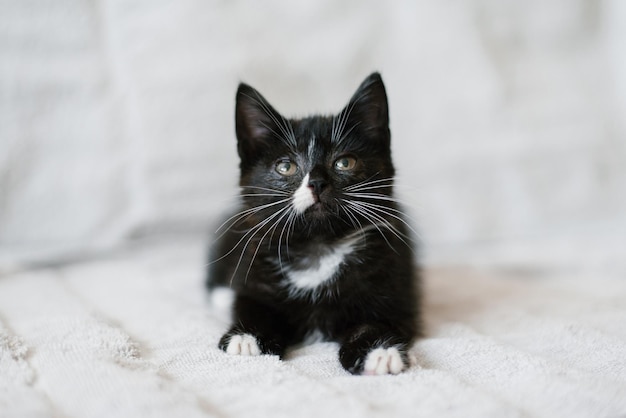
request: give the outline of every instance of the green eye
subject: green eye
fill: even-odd
[[[334,164],[335,169],[341,171],[346,171],[354,169],[356,165],[356,159],[352,157],[342,157],[338,159],[337,159]]]
[[[283,176],[290,176],[294,175],[297,171],[297,165],[291,161],[289,160],[284,160],[278,162],[275,167],[276,172]]]

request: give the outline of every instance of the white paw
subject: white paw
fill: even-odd
[[[405,366],[400,353],[394,346],[389,348],[378,348],[373,350],[367,355],[364,366],[363,374],[368,375],[398,374],[404,370]]]
[[[229,354],[233,355],[252,356],[256,356],[261,354],[261,351],[256,339],[253,335],[247,334],[241,334],[239,335],[233,335],[230,339],[226,351]]]

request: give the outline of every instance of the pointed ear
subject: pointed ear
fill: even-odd
[[[238,150],[242,163],[248,163],[259,156],[263,146],[269,143],[273,134],[277,129],[275,121],[281,120],[281,116],[258,91],[246,84],[241,83],[238,88],[236,99],[236,113],[235,117],[236,125],[236,133],[238,141]]]
[[[342,112],[349,112],[349,120],[358,125],[357,130],[367,137],[378,137],[383,138],[389,141],[389,126],[388,105],[386,91],[381,77],[379,73],[375,72],[366,78],[358,88]]]

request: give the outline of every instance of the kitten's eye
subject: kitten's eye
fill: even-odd
[[[284,160],[277,163],[275,169],[278,173],[284,176],[290,176],[294,175],[297,171],[297,165],[291,161],[287,160]]]
[[[335,169],[342,171],[352,170],[355,167],[356,163],[356,159],[352,157],[342,157],[338,159],[337,159],[334,164]]]

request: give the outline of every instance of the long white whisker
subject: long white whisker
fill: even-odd
[[[255,189],[273,192],[278,194],[285,195],[289,195],[289,193],[281,190],[269,188],[262,187],[256,186],[240,186],[240,188],[245,189]]]
[[[281,131],[288,143],[292,145],[295,149],[296,145],[295,136],[293,133],[293,130],[291,126],[283,116],[279,114],[282,121],[282,123],[273,115],[270,108],[262,101],[260,96],[257,91],[257,96],[259,96],[259,100],[258,102],[263,108],[266,114],[271,118]]]
[[[361,223],[355,215],[351,213],[349,208],[347,208],[342,205],[340,207],[345,213],[348,217],[351,223],[354,227],[356,229],[363,233],[364,229]]]
[[[293,211],[293,210],[289,212],[289,215],[281,231],[278,242],[278,257],[281,274],[285,275],[284,274],[284,270],[282,260],[282,256],[281,252],[283,236],[287,228],[287,233],[285,245],[288,253],[288,246],[289,230],[288,226],[293,222],[293,219],[296,213],[297,212]]]
[[[336,119],[333,117],[333,130],[331,138],[331,143],[337,143],[344,129],[348,119],[349,115],[352,110],[353,106],[352,104],[349,108],[345,108],[338,114]]]
[[[347,196],[366,199],[381,200],[393,202],[398,203],[402,203],[400,199],[399,199],[382,194],[370,193],[343,193]]]
[[[375,185],[356,188],[348,190],[346,189],[347,191],[352,192],[360,192],[373,190],[380,189],[390,189],[395,187],[397,187],[392,184],[385,184],[381,185]]]
[[[389,241],[385,235],[380,228],[379,229],[379,224],[372,219],[372,216],[367,214],[362,208],[353,206],[349,209],[359,214],[364,217],[367,221],[377,229],[381,236],[392,250],[397,253],[397,251]],[[346,200],[346,203],[350,204],[350,202]]]
[[[344,190],[349,191],[357,191],[357,189],[359,189],[384,182],[389,182],[389,184],[385,185],[380,185],[380,187],[391,187],[394,180],[393,176],[392,178],[386,178],[374,180],[368,180],[358,183],[352,185],[345,188]]]
[[[363,185],[369,182],[378,175],[380,174],[380,171],[378,171],[366,179],[362,181],[356,183],[348,187],[349,188],[353,188],[358,186]],[[393,177],[389,178],[386,178],[389,179],[393,179]],[[382,179],[385,180],[387,180],[386,179]]]
[[[349,190],[357,189],[362,187],[366,187],[371,185],[383,183],[384,182],[388,182],[391,186],[395,178],[392,177],[373,180],[371,180],[372,176],[370,178],[364,181],[349,186],[345,188]]]
[[[369,190],[382,189],[389,189],[394,188],[392,189],[396,190],[400,189],[405,190],[415,191],[417,189],[413,186],[405,185],[403,184],[392,183],[388,184],[373,185],[361,187],[352,188],[348,190],[347,188],[343,190],[354,192],[360,192]]]
[[[256,92],[257,98],[246,95],[249,98],[255,101],[259,105],[266,114],[276,125],[279,128],[283,135],[278,137],[285,140],[288,144],[294,148],[293,151],[295,151],[296,144],[295,137],[289,134],[292,133],[293,135],[293,130],[288,122],[281,115],[282,123],[276,118],[270,108],[266,104],[258,92]],[[286,129],[286,127],[291,129],[289,133]]]
[[[338,143],[340,143],[360,124],[360,122],[358,122],[353,125],[352,125],[350,129],[344,133],[343,133],[341,137],[338,141]]]
[[[344,193],[346,196],[358,199],[364,199],[366,203],[373,203],[371,202],[367,202],[368,199],[375,200],[387,201],[399,204],[403,207],[408,207],[413,210],[417,210],[415,205],[407,203],[403,200],[385,195],[376,193]],[[388,208],[391,210],[400,213],[413,222],[416,222],[414,218],[413,218],[405,212],[392,208]],[[386,208],[388,206],[383,206]]]
[[[243,197],[283,197],[286,195],[282,194],[278,194],[262,193],[247,193],[245,194],[241,194],[238,196]]]
[[[355,229],[359,229],[357,223],[356,224],[353,218],[347,209],[342,205],[340,203],[339,199],[335,199],[335,200],[340,211],[344,212],[348,218],[351,224]]]
[[[286,242],[287,256],[289,258],[290,258],[289,249],[289,237],[293,235],[295,224],[296,221],[299,215],[295,212],[294,211],[294,215],[291,219],[291,221],[287,230]]]
[[[283,135],[282,135],[278,133],[273,129],[265,124],[261,122],[261,124],[265,127],[283,142],[285,142],[288,147],[293,151],[295,152],[295,146],[293,142],[289,137],[289,139],[285,139],[284,135],[286,134],[284,132]]]
[[[212,264],[223,259],[229,255],[251,234],[253,234],[249,237],[252,237],[261,229],[275,217],[279,215],[282,211],[286,210],[289,206],[286,206],[281,209],[262,221],[258,224],[248,230],[232,248],[226,253],[220,257],[210,262],[209,264]],[[249,240],[242,251],[242,257],[244,252],[244,251],[248,244]]]
[[[283,120],[283,121],[288,128],[289,130],[291,142],[294,148],[298,147],[297,146],[297,143],[294,130],[292,124],[281,115],[281,117]]]
[[[381,189],[390,188],[399,189],[412,190],[416,190],[415,187],[399,184],[383,184],[381,185],[377,185],[355,188],[349,190],[347,191],[355,192],[359,192],[368,190]]]
[[[366,205],[362,205],[363,202],[348,202],[348,204],[358,206],[362,210],[368,213],[372,217],[385,225],[390,232],[391,232],[406,245],[410,248],[412,248],[402,237],[411,240],[411,238],[405,234],[401,232],[387,220],[379,214],[381,212],[389,216],[391,216],[399,220],[409,227],[412,231],[413,230],[403,219],[390,213],[383,212],[379,210],[377,214],[375,208],[369,207]]]
[[[402,211],[398,209],[386,207],[386,206],[376,204],[369,202],[356,201],[352,201],[352,203],[356,204],[382,214],[390,216],[400,221],[415,234],[418,235],[417,231],[415,231],[411,225],[402,217],[394,214],[393,212],[397,213],[404,216],[408,218],[408,216]]]
[[[237,272],[248,247],[251,241],[262,228],[290,207],[285,205],[285,207],[276,212],[272,215],[260,223],[248,232],[226,255],[230,254],[234,249],[238,247],[245,237],[252,231],[254,232],[248,239],[242,249],[239,258],[232,275],[230,281],[231,285]],[[257,247],[257,251],[260,246],[260,244]]]
[[[254,252],[248,268],[243,282],[247,282],[247,278],[249,274],[255,259],[261,246],[263,241],[268,234],[272,231],[272,235],[270,237],[270,242],[273,234],[281,220],[286,216],[290,214],[290,211],[286,211],[272,224],[261,238]],[[289,206],[286,208],[290,208]]]
[[[360,100],[360,96],[356,101],[351,102],[349,107],[342,110],[339,114],[339,118],[336,131],[334,129],[333,135],[331,138],[331,142],[335,143],[339,143],[346,137],[347,133],[344,134],[345,127],[349,119],[351,113],[356,103]],[[356,125],[347,132],[349,133]]]
[[[241,211],[230,217],[225,221],[216,229],[216,233],[220,231],[223,227],[233,219],[238,218],[233,222],[232,222],[226,230],[230,229],[232,226],[247,216],[260,211],[267,208],[286,202],[290,200],[289,198],[258,206]]]

